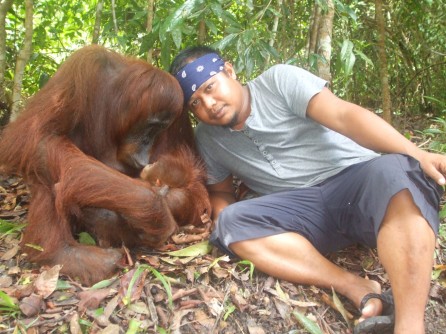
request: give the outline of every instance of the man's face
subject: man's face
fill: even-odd
[[[210,78],[201,85],[197,91],[193,94],[188,102],[188,107],[200,121],[212,125],[217,125],[231,127],[237,126],[239,121],[238,119],[243,103],[243,87],[236,79],[235,73],[231,64],[225,62],[225,70],[217,74]]]

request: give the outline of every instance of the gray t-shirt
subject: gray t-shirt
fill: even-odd
[[[213,126],[201,123],[196,128],[196,138],[199,150],[207,165],[208,184],[214,184],[222,181],[231,174],[238,177],[251,189],[260,194],[265,194],[290,189],[315,185],[336,174],[348,166],[374,158],[379,154],[362,147],[343,135],[333,131],[306,117],[306,110],[310,99],[321,91],[326,84],[324,80],[300,68],[289,65],[275,65],[255,79],[247,83],[251,97],[251,112],[242,131],[235,131],[227,127]]]

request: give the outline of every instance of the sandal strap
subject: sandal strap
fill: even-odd
[[[381,294],[375,293],[369,293],[362,298],[360,305],[360,310],[362,310],[365,306],[365,305],[370,299],[374,298],[379,299],[382,301],[383,305],[383,314],[388,314],[391,309],[392,311],[394,304],[394,302],[392,293],[390,289]]]

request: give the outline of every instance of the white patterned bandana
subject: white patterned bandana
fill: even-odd
[[[184,103],[187,103],[196,90],[205,82],[210,78],[222,71],[224,68],[224,61],[215,53],[210,53],[198,58],[184,66],[175,76],[179,82],[184,94]]]

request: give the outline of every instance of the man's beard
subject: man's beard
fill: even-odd
[[[226,124],[222,126],[226,128],[231,128],[235,126],[236,124],[237,126],[239,115],[236,111],[233,115],[233,116],[229,122]]]

